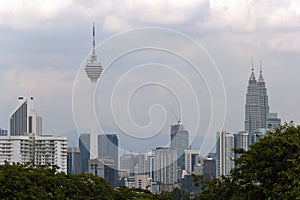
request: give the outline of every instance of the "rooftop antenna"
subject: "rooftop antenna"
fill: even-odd
[[[254,71],[253,60],[253,55],[252,58],[252,71]]]

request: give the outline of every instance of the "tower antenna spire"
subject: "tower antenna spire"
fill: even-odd
[[[262,75],[262,67],[261,58],[260,61],[260,72]]]
[[[254,71],[253,60],[253,55],[252,57],[252,66],[251,70]]]
[[[95,53],[95,22],[93,22],[93,45],[92,43],[93,47],[93,53]]]

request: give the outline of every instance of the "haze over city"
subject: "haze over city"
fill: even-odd
[[[300,29],[300,1],[190,1],[186,2],[176,1],[143,1],[139,2],[129,1],[49,1],[6,1],[0,3],[0,36],[1,40],[0,57],[0,90],[0,102],[1,106],[0,127],[8,129],[8,117],[17,104],[17,97],[21,95],[34,96],[35,106],[43,117],[43,132],[55,135],[68,135],[69,145],[77,145],[78,139],[77,127],[80,133],[89,131],[89,125],[74,124],[72,105],[74,98],[72,93],[77,80],[82,81],[81,95],[75,96],[77,100],[84,102],[86,94],[90,88],[86,87],[89,80],[84,75],[82,66],[91,50],[92,22],[96,24],[96,39],[97,45],[117,33],[143,27],[158,27],[172,29],[187,35],[194,39],[205,48],[217,66],[223,80],[226,93],[226,116],[223,130],[233,133],[244,129],[244,112],[246,88],[251,71],[251,61],[253,56],[255,74],[259,75],[259,61],[262,60],[262,68],[268,91],[270,111],[278,113],[283,122],[292,120],[298,125],[300,121],[299,104],[300,95],[297,91],[299,83],[298,74],[300,73],[299,62],[300,41],[298,37]],[[180,114],[180,108],[176,99],[165,89],[157,85],[142,89],[135,97],[131,112],[134,120],[141,125],[147,125],[149,121],[148,111],[150,106],[157,103],[166,104],[167,118],[158,139],[153,139],[148,147],[168,144],[171,124],[176,124]],[[109,103],[112,89],[115,85],[112,80],[116,80],[135,66],[161,56],[155,51],[137,53],[112,66],[102,78],[97,89],[99,121],[105,133],[121,133],[106,109],[101,107],[101,102]],[[168,63],[164,62],[167,56],[158,61],[181,71],[198,93],[200,111],[209,112],[209,93],[202,78],[196,77],[178,60],[174,59]],[[140,81],[138,77],[145,79],[168,77],[172,86],[180,91],[183,83],[172,81],[171,72],[151,66],[148,71],[137,72],[123,84],[124,88],[136,85]],[[121,147],[127,150],[139,151],[145,149],[144,142],[133,146],[127,143],[130,139],[125,136],[119,138]],[[105,45],[99,46],[98,56],[105,70],[107,63],[104,57],[115,52],[105,52]],[[123,48],[130,47],[130,39],[121,43],[103,43],[118,45]],[[212,127],[213,132],[207,133],[214,139],[217,128]],[[139,40],[154,39],[146,35],[140,35]],[[203,122],[208,124],[210,115],[204,114]],[[169,37],[166,43],[175,43],[174,37]],[[200,147],[202,137],[198,138],[195,146]],[[78,109],[79,114],[86,115],[85,109]],[[188,120],[182,122],[187,125],[187,129],[192,126]],[[128,100],[125,97],[119,101]],[[194,52],[189,52],[192,57]],[[172,115],[172,109],[176,116]]]

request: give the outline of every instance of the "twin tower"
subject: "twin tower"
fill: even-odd
[[[245,130],[246,131],[250,134],[255,134],[255,132],[259,129],[263,128],[267,128],[267,115],[269,112],[268,97],[264,79],[262,74],[262,70],[261,61],[260,62],[260,73],[257,81],[257,79],[256,79],[253,66],[253,60],[252,62],[252,71],[248,83],[246,98],[245,111],[245,123],[244,121],[245,128],[244,126]]]

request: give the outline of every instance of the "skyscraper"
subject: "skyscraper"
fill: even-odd
[[[249,148],[249,134],[245,131],[241,131],[236,134],[233,134],[234,138],[234,148],[241,148],[247,151]],[[234,153],[234,159],[236,159],[240,157],[240,154]]]
[[[120,157],[120,170],[124,170],[127,171],[130,176],[134,176],[135,171],[134,168],[135,170],[136,160],[136,155],[130,154],[125,154],[121,156]]]
[[[97,142],[98,146],[97,149],[99,157],[107,157],[114,160],[114,167],[117,171],[118,167],[118,139],[116,134],[103,134],[97,136],[98,140]],[[88,172],[88,161],[90,157],[90,150],[89,152],[90,146],[90,134],[81,134],[79,138],[79,144],[82,169],[83,172]]]
[[[177,153],[176,149],[169,148],[165,147],[157,147],[155,150],[155,160],[154,164],[155,166],[154,171],[155,177],[155,181],[159,182],[163,184],[173,184],[178,181],[177,180],[177,164],[176,160],[177,158]]]
[[[177,161],[178,167],[180,167],[183,171],[185,168],[185,151],[189,146],[189,135],[188,131],[184,129],[184,126],[180,124],[180,121],[177,121],[179,122],[175,125],[171,125],[171,148],[176,149],[178,158]]]
[[[99,157],[109,157],[109,158],[114,160],[114,169],[118,170],[118,138],[116,134],[100,134],[102,135],[98,135],[98,153]]]
[[[18,98],[19,102],[19,103],[17,107],[12,113],[10,116],[10,135],[13,136],[18,136],[23,135],[27,133],[31,133],[38,136],[42,135],[42,118],[38,113],[34,107],[33,104],[33,96],[28,99],[25,97],[21,96]]]
[[[272,131],[275,128],[279,128],[281,124],[281,120],[282,119],[278,118],[278,114],[276,113],[268,113],[267,116],[267,122],[266,120],[267,128],[268,128]]]
[[[234,167],[234,160],[233,162],[234,151],[233,153],[234,143],[233,136],[225,131],[220,131],[222,132],[217,132],[216,137],[217,135],[216,152],[216,161],[217,167],[216,176],[218,177],[221,175],[229,175],[230,170]]]
[[[209,158],[205,158],[203,162],[204,163],[203,176],[207,179],[217,178],[216,177],[216,160],[214,158],[208,157]]]
[[[261,127],[259,128],[267,128],[266,119],[267,119],[267,115],[269,112],[268,98],[267,91],[265,84],[265,82],[262,73],[262,69],[261,60],[260,62],[260,73],[257,84],[258,86],[259,99],[260,111]]]
[[[88,172],[89,167],[88,166],[88,161],[90,157],[90,150],[89,152],[90,146],[90,134],[81,134],[79,138],[79,142],[80,156],[81,160],[82,172],[84,173]]]
[[[264,80],[262,74],[261,61],[260,64],[260,75],[258,81],[257,81],[255,77],[253,65],[253,60],[252,62],[252,70],[248,83],[246,98],[245,111],[245,131],[249,133],[251,135],[253,135],[257,129],[262,128],[266,128],[266,117],[269,112],[268,98],[267,91]],[[249,144],[252,144],[251,140]]]
[[[200,150],[188,149],[186,150],[185,151],[185,171],[189,174],[190,174],[195,171],[195,168],[197,164],[196,160],[197,160],[196,158],[200,156]]]
[[[101,65],[97,60],[97,58],[95,46],[95,24],[93,24],[93,44],[92,42],[93,48],[91,56],[90,54],[90,58],[87,62],[85,69],[85,71],[87,75],[90,80],[91,90],[90,108],[91,116],[91,121],[90,130],[91,134],[90,141],[90,159],[94,159],[98,158],[98,142],[97,137],[98,133],[97,128],[97,116],[96,112],[97,108],[96,104],[97,100],[96,89],[97,81],[101,74],[103,70],[102,66]]]
[[[80,156],[80,151],[78,147],[68,147],[67,152],[67,173],[76,174],[80,174],[82,171]]]

